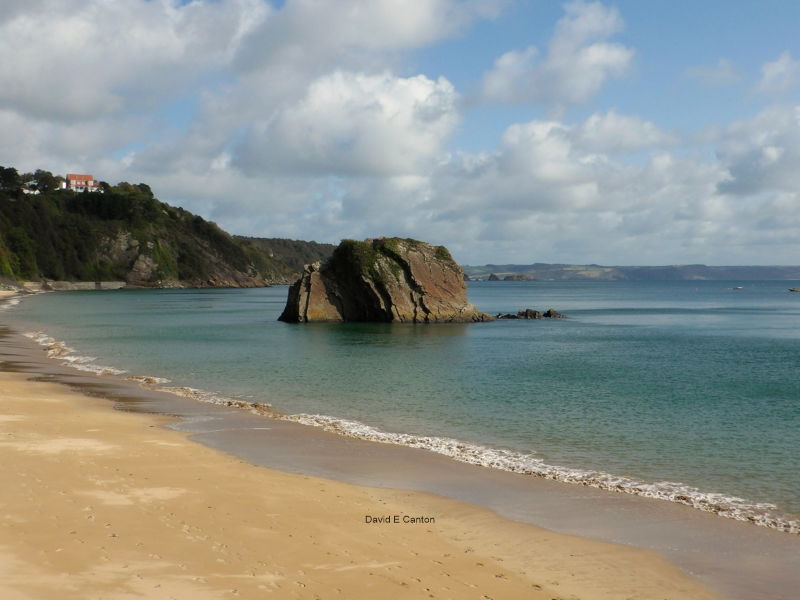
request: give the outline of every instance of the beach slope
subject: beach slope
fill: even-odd
[[[260,468],[188,440],[184,434],[165,428],[166,417],[114,411],[108,400],[82,395],[59,384],[30,380],[21,373],[0,373],[0,597],[5,599],[174,598],[448,598],[605,599],[620,598],[701,600],[719,598],[658,556],[645,551],[563,535],[502,519],[489,511],[474,506],[426,494],[363,487]],[[368,517],[389,517],[389,523],[367,523]],[[429,522],[403,522],[421,517]]]

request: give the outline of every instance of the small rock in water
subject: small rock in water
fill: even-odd
[[[551,308],[543,313],[537,310],[526,308],[528,309],[519,310],[516,314],[512,313],[499,313],[496,315],[496,319],[527,319],[525,320],[548,318],[566,318],[566,316]]]

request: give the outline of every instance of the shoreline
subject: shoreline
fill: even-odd
[[[363,422],[324,414],[294,414],[281,411],[264,402],[243,400],[194,388],[191,384],[175,385],[168,379],[156,376],[138,374],[132,375],[116,366],[105,366],[95,363],[96,357],[78,355],[66,342],[49,337],[47,332],[40,330],[23,334],[42,347],[49,357],[67,364],[72,368],[102,376],[121,376],[151,391],[164,392],[206,403],[231,406],[257,413],[268,418],[290,421],[331,432],[341,436],[378,443],[418,448],[445,456],[456,461],[559,482],[592,487],[607,492],[626,494],[680,504],[721,517],[747,523],[793,535],[800,535],[800,520],[797,515],[789,513],[766,501],[755,501],[730,493],[709,492],[687,484],[663,480],[649,480],[592,469],[548,463],[530,453],[503,447],[495,447],[476,442],[439,436],[381,430]]]
[[[6,598],[48,597],[71,598],[121,597],[128,593],[145,597],[254,598],[269,592],[296,598],[328,597],[367,598],[386,594],[396,598],[441,597],[612,598],[627,594],[664,598],[710,600],[718,597],[652,552],[559,534],[504,519],[483,508],[428,494],[365,487],[262,468],[189,440],[187,434],[164,427],[175,419],[168,416],[115,411],[99,389],[94,398],[33,373],[0,371],[0,452],[13,459],[2,461],[4,485],[0,493],[5,515],[0,533],[0,590]],[[389,522],[366,522],[389,516]]]
[[[444,456],[429,456],[429,451],[346,438],[303,425],[281,421],[264,423],[263,416],[250,415],[244,411],[209,405],[143,388],[133,382],[75,372],[44,356],[43,349],[26,340],[30,347],[17,362],[20,369],[46,374],[48,379],[70,383],[73,387],[116,400],[118,408],[139,412],[173,414],[183,418],[172,427],[190,433],[192,439],[264,467],[364,485],[416,490],[442,495],[486,507],[508,518],[542,526],[564,533],[620,543],[656,551],[731,598],[791,598],[792,585],[799,580],[787,574],[786,564],[800,566],[796,540],[777,540],[796,537],[768,530],[761,534],[747,530],[765,530],[735,521],[723,524],[714,521],[729,521],[715,516],[678,505],[662,507],[663,501],[607,492],[505,472],[493,473],[480,466],[455,464]],[[753,546],[746,551],[729,552],[731,544]],[[496,486],[496,493],[485,494],[477,488],[487,485]],[[759,555],[765,556],[767,565],[749,564]],[[779,553],[783,551],[796,553],[781,564]],[[698,541],[704,542],[691,552],[682,553]],[[754,568],[742,570],[742,565]]]

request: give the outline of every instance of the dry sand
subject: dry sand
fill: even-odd
[[[184,434],[164,428],[167,418],[112,410],[110,402],[72,392],[61,385],[28,380],[25,374],[0,372],[0,598],[11,600],[34,598],[80,599],[151,598],[290,598],[619,599],[706,599],[719,598],[657,555],[645,551],[563,535],[502,519],[486,509],[431,495],[363,487],[264,469],[188,440]],[[365,524],[365,515],[429,516],[435,524]]]

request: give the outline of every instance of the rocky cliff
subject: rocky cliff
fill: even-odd
[[[264,240],[231,236],[215,224],[185,210],[159,201],[146,184],[133,185],[123,182],[115,186],[104,184],[103,193],[76,193],[66,190],[50,190],[34,195],[26,194],[20,186],[0,186],[0,277],[15,282],[39,282],[45,290],[53,282],[88,284],[91,290],[96,282],[121,282],[138,287],[251,287],[294,281],[300,268],[288,266],[282,257],[313,251],[315,256],[325,255],[326,245],[286,240]],[[269,247],[262,247],[264,241],[269,242]]]
[[[492,320],[491,316],[479,312],[467,299],[463,271],[453,260],[446,248],[410,239],[392,238],[382,238],[363,241],[344,240],[324,264],[317,263],[306,266],[301,278],[290,287],[286,306],[279,320],[290,322],[341,321],[404,322],[422,323],[439,322],[471,322]]]

